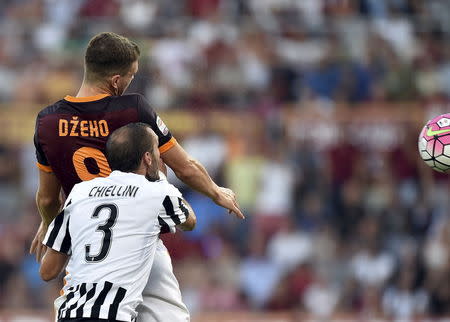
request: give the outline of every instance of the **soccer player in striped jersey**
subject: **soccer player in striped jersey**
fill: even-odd
[[[151,270],[161,230],[174,232],[176,226],[186,230],[192,230],[196,222],[195,214],[177,189],[164,179],[159,179],[159,161],[158,138],[148,125],[141,123],[131,123],[115,131],[108,140],[106,153],[108,162],[113,171],[107,178],[98,178],[75,185],[68,196],[63,209],[50,225],[44,240],[47,250],[42,261],[40,272],[42,278],[47,281],[57,277],[67,263],[66,283],[57,314],[58,322],[92,321],[134,321],[137,316],[136,308],[142,301],[142,294]]]

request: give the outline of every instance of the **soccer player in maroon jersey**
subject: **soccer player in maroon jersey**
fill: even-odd
[[[173,170],[177,177],[192,188],[211,198],[214,202],[240,217],[244,217],[237,203],[235,195],[230,189],[217,186],[200,163],[189,156],[177,142],[168,129],[143,96],[138,94],[123,94],[138,71],[138,60],[140,53],[138,46],[126,38],[113,33],[101,33],[91,39],[86,51],[84,80],[76,97],[68,96],[44,109],[37,115],[34,140],[39,171],[39,185],[36,197],[37,207],[42,218],[42,222],[31,245],[30,251],[40,260],[45,250],[42,242],[50,222],[56,217],[61,206],[60,194],[61,188],[66,196],[76,183],[97,177],[109,175],[110,169],[105,156],[105,146],[108,136],[116,129],[131,122],[143,122],[149,124],[158,137],[158,145],[163,162]],[[171,268],[170,257],[159,260]],[[178,317],[165,316],[165,321],[177,321]],[[167,287],[178,288],[178,284],[172,284]],[[151,274],[150,281],[159,279]]]

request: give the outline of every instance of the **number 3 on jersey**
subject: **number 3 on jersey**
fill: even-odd
[[[101,244],[100,252],[95,255],[90,255],[91,244],[85,244],[85,260],[88,262],[98,262],[103,260],[108,254],[111,246],[112,238],[112,232],[111,228],[115,225],[117,218],[118,213],[118,209],[115,204],[111,203],[112,204],[104,204],[97,206],[92,215],[91,218],[95,219],[98,218],[100,212],[104,209],[109,212],[108,218],[104,224],[97,226],[96,232],[103,232],[103,238]]]
[[[73,164],[77,174],[79,178],[83,181],[87,181],[97,177],[105,177],[110,174],[111,170],[104,154],[98,149],[90,147],[83,147],[75,151],[72,158]]]

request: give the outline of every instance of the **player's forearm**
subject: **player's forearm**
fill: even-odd
[[[181,180],[191,188],[205,195],[214,200],[217,198],[219,192],[218,187],[209,175],[207,171],[202,164],[197,161],[193,159],[189,159],[189,166],[183,167],[182,171],[175,171],[175,173],[180,180]]]
[[[45,281],[49,281],[55,279],[63,270],[66,264],[69,257],[65,254],[59,253],[51,249],[47,249],[47,250],[42,260],[41,266],[39,271],[41,278]]]
[[[42,220],[47,227],[51,222],[57,215],[58,214],[62,204],[59,198],[53,199],[55,198],[50,198],[40,195],[38,190],[38,192],[36,195],[36,202],[39,213],[41,216]]]

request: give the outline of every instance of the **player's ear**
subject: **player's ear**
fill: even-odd
[[[117,90],[119,89],[119,85],[120,77],[121,77],[118,73],[117,75],[113,75],[111,78],[112,87]]]
[[[144,161],[147,166],[151,166],[152,162],[152,154],[151,156],[150,152],[145,152],[143,158]]]

